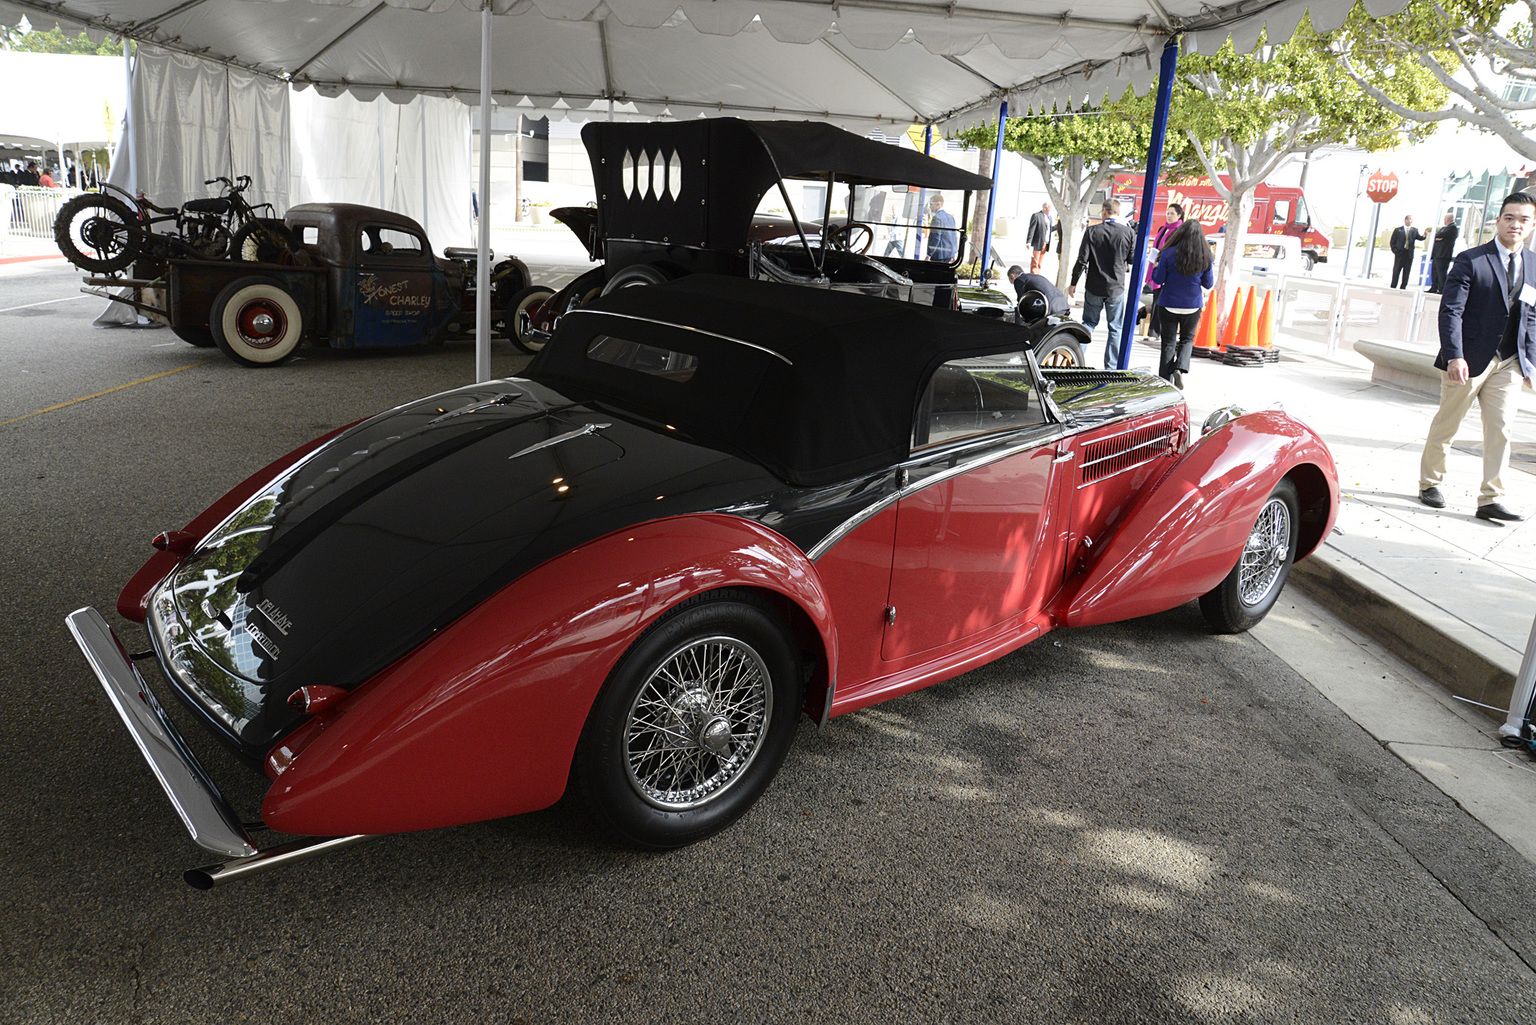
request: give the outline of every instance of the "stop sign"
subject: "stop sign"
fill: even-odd
[[[1378,203],[1384,203],[1392,199],[1398,191],[1399,183],[1397,176],[1392,173],[1384,173],[1378,170],[1368,178],[1366,186],[1366,194],[1372,200]]]

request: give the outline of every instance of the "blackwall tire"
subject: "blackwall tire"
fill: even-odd
[[[1288,480],[1282,480],[1267,499],[1258,516],[1234,568],[1218,586],[1200,598],[1200,608],[1209,625],[1218,633],[1239,633],[1256,626],[1273,606],[1286,582],[1296,555],[1299,523],[1299,503],[1295,486]]]
[[[595,703],[579,742],[573,769],[575,787],[599,829],[626,843],[646,849],[670,849],[696,842],[732,824],[758,800],[779,769],[795,733],[802,699],[795,651],[778,616],[746,592],[721,592],[685,603],[641,636],[611,673]]]
[[[300,237],[282,221],[272,218],[258,218],[244,223],[236,229],[229,246],[229,256],[234,261],[269,263],[289,265],[308,263]]]
[[[181,340],[191,345],[202,348],[214,347],[216,342],[210,329],[190,326],[172,326],[171,330]]]
[[[1042,340],[1035,349],[1037,360],[1041,368],[1081,368],[1086,366],[1085,358],[1080,342],[1068,332],[1058,332]]]
[[[210,318],[210,331],[219,348],[238,364],[251,367],[276,366],[292,357],[303,336],[304,322],[302,312],[293,298],[278,282],[262,278],[242,278],[225,287],[214,301]]]
[[[85,193],[66,202],[60,208],[54,224],[54,238],[61,252],[75,266],[92,273],[117,273],[130,267],[141,253],[137,234],[138,215],[121,201],[104,193]]]
[[[623,288],[645,286],[665,283],[671,277],[666,271],[652,264],[634,264],[623,268],[610,277],[604,285],[601,294],[606,295]]]
[[[528,286],[512,294],[505,307],[505,331],[507,336],[518,349],[529,354],[537,354],[544,347],[546,340],[535,336],[531,332],[531,318],[555,293],[553,289],[541,286]]]

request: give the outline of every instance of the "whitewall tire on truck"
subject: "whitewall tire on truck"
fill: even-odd
[[[298,347],[304,331],[303,315],[296,301],[278,282],[264,278],[242,278],[225,287],[214,301],[210,318],[210,329],[217,346],[236,363],[253,367],[273,366],[287,361]]]

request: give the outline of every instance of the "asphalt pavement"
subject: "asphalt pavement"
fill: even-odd
[[[68,299],[76,280],[64,267],[0,268],[0,469],[0,708],[0,831],[9,846],[0,873],[0,1022],[238,1022],[290,1017],[329,1022],[1369,1022],[1396,1025],[1520,1020],[1536,999],[1536,924],[1521,900],[1536,888],[1536,863],[1487,823],[1495,814],[1447,793],[1410,755],[1474,749],[1490,722],[1467,714],[1401,653],[1294,587],[1251,635],[1211,636],[1193,605],[1112,627],[1059,632],[953,681],[801,731],[780,776],[756,809],[716,839],[669,855],[639,854],[598,842],[571,808],[422,834],[388,837],[206,894],[184,887],[179,872],[202,862],[64,632],[63,615],[86,603],[108,612],[157,531],[180,525],[233,482],[316,433],[473,376],[469,344],[390,354],[315,351],[284,367],[252,372],[154,330],[93,330],[98,302]],[[1197,388],[1232,394],[1299,371],[1300,365],[1196,369],[1190,395],[1197,414],[1215,401]],[[1370,438],[1323,426],[1356,503],[1408,514],[1354,482]],[[198,737],[199,752],[239,806],[253,809],[265,782]],[[1536,777],[1526,760],[1492,746],[1490,773]],[[514,374],[524,360],[497,342],[492,372]]]

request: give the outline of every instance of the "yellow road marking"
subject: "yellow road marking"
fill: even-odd
[[[73,399],[34,411],[12,419],[0,422],[0,426],[11,424],[40,414],[58,410],[74,404],[104,396],[108,394],[203,365],[213,361],[208,359],[150,376],[86,396]]]

